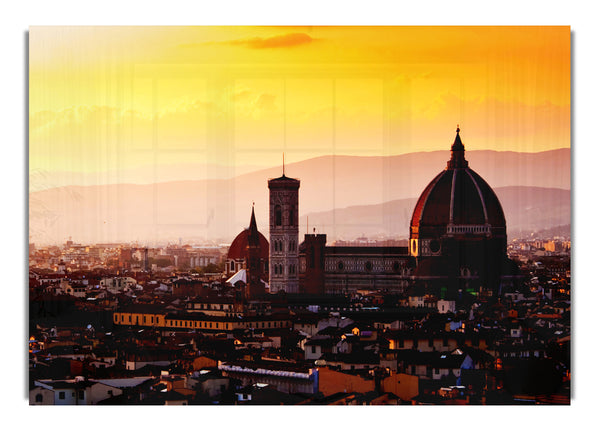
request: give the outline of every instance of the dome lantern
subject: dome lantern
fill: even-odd
[[[451,158],[447,164],[447,169],[466,168],[468,167],[468,163],[464,157],[465,149],[460,137],[459,133],[460,129],[457,124],[456,135],[455,140],[451,148]]]

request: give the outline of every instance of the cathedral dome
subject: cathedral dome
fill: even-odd
[[[445,170],[438,174],[429,184],[422,193],[417,202],[411,220],[411,238],[419,234],[443,234],[450,233],[489,234],[498,229],[507,229],[503,210],[497,196],[489,185],[474,171],[468,167],[468,163],[464,158],[464,147],[461,141],[458,128],[455,141],[452,147],[452,156]]]
[[[238,259],[245,259],[247,255],[248,240],[250,235],[250,229],[244,229],[234,240],[230,246],[227,255],[227,259],[237,260]],[[259,237],[260,251],[260,258],[268,262],[269,256],[269,244],[267,240],[262,233],[258,232]]]

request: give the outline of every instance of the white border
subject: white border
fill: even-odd
[[[10,275],[2,287],[4,295],[2,367],[4,382],[0,404],[8,426],[53,429],[80,425],[88,429],[121,429],[123,424],[168,429],[176,427],[263,428],[301,429],[305,428],[372,429],[377,426],[396,428],[411,426],[428,429],[443,427],[484,427],[491,430],[534,426],[538,429],[577,428],[596,419],[587,416],[595,406],[597,373],[593,361],[598,358],[591,350],[598,340],[595,318],[598,303],[598,287],[592,271],[597,266],[594,250],[597,233],[591,229],[595,218],[597,186],[591,183],[590,174],[597,170],[598,126],[598,33],[597,14],[591,6],[594,2],[535,1],[527,2],[511,0],[499,2],[429,0],[425,2],[372,1],[244,1],[201,2],[197,1],[142,2],[107,0],[101,2],[63,1],[43,1],[11,2],[4,5],[2,24],[2,113],[3,135],[3,189],[6,197],[3,203],[3,272]],[[26,99],[26,32],[29,25],[147,25],[284,24],[343,25],[570,25],[573,31],[572,144],[573,168],[573,231],[574,330],[573,377],[574,397],[572,406],[528,408],[492,407],[450,409],[437,407],[432,412],[427,408],[265,408],[248,409],[216,408],[182,408],[175,410],[135,407],[123,409],[103,408],[34,408],[27,405],[24,367],[26,335],[23,313],[26,308],[27,197]]]

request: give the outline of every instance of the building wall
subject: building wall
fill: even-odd
[[[62,388],[60,389],[54,389],[54,405],[84,405],[88,404],[89,395],[86,390],[82,389],[68,388]],[[80,392],[82,392],[82,397]]]
[[[439,300],[437,303],[438,312],[442,314],[445,313],[449,313],[447,312],[454,313],[455,311],[455,301],[443,300]]]
[[[229,388],[230,384],[230,378],[211,378],[203,381],[199,384],[199,390],[210,397],[217,397],[222,393]]]
[[[319,330],[317,323],[298,322],[294,322],[293,325],[293,329],[296,330],[301,331],[307,334],[311,337],[315,335]]]
[[[322,356],[323,352],[322,347],[321,345],[310,344],[308,345],[304,345],[304,348],[305,360],[309,361],[313,361],[318,359]]]
[[[301,291],[319,293],[320,288],[325,294],[342,294],[365,290],[387,289],[388,291],[401,293],[410,286],[414,264],[405,247],[377,247],[343,246],[325,247],[326,235],[306,235],[300,255],[301,283]],[[312,263],[316,268],[310,268]]]
[[[89,403],[94,405],[101,401],[111,397],[120,395],[124,392],[121,389],[101,383],[97,383],[88,389]]]
[[[164,327],[165,325],[164,315],[160,314],[152,313],[145,313],[117,312],[113,312],[113,323],[123,325],[131,325],[151,327]]]
[[[300,253],[299,259],[300,265],[300,274],[299,279],[301,292],[309,294],[323,294],[325,290],[325,253],[326,235],[322,234],[314,234],[312,235],[306,234],[302,245],[303,249]]]
[[[113,312],[113,323],[118,325],[129,326],[151,327],[162,329],[189,329],[206,330],[207,332],[218,331],[227,332],[236,329],[266,329],[287,328],[291,327],[291,323],[289,319],[281,318],[276,319],[266,316],[260,319],[241,319],[233,317],[225,318],[219,320],[213,319],[204,319],[201,315],[195,316],[191,313],[183,319],[176,316],[161,315],[153,313],[141,313]]]
[[[400,349],[416,349],[422,352],[439,351],[451,351],[459,347],[455,338],[448,338],[445,342],[443,338],[433,337],[435,338],[420,338],[416,339],[410,338],[406,338],[398,340],[390,340],[389,348],[393,350]]]
[[[121,292],[126,288],[135,288],[136,284],[136,280],[130,277],[114,277],[110,278],[105,278],[100,281],[100,286],[106,288],[109,292],[113,293],[117,293]]]
[[[319,392],[322,392],[325,397],[340,392],[357,392],[364,393],[375,390],[375,381],[363,379],[362,377],[344,373],[332,370],[326,367],[318,367],[319,383]]]
[[[271,385],[276,389],[281,392],[294,394],[295,393],[304,393],[311,394],[315,393],[314,388],[313,380],[290,378],[258,374],[242,373],[226,371],[222,375],[241,380],[243,386],[244,386],[256,383],[263,383]]]
[[[54,391],[41,387],[36,387],[29,391],[29,405],[54,405],[55,400],[55,396]]]
[[[162,361],[137,361],[133,360],[129,361],[130,360],[126,361],[126,370],[132,371],[135,370],[139,369],[147,365],[163,366],[167,366],[171,364],[173,361],[166,360]]]
[[[382,392],[390,392],[397,396],[403,401],[409,401],[415,396],[419,395],[419,377],[402,373],[391,373],[393,374],[381,381]]]
[[[456,378],[460,375],[460,370],[458,369],[438,368],[433,368],[432,371],[432,379],[434,380],[438,380],[442,378],[451,374]]]
[[[192,366],[194,371],[196,371],[207,368],[216,367],[217,365],[217,361],[213,359],[209,358],[205,356],[200,356],[202,357],[195,358],[193,361]]]

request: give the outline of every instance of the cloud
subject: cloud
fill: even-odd
[[[265,111],[265,110],[269,110],[271,111],[276,109],[275,101],[277,97],[271,94],[261,94],[255,101],[255,107],[259,109]]]
[[[304,33],[291,33],[287,34],[264,38],[258,37],[244,39],[240,39],[222,42],[224,44],[239,46],[244,46],[248,48],[255,49],[281,48],[290,47],[306,44],[308,44],[314,41],[312,37]]]
[[[69,127],[75,125],[92,125],[97,127],[116,121],[123,116],[121,110],[113,107],[92,105],[84,105],[80,106],[74,106],[57,111],[53,111],[47,110],[31,113],[29,119],[29,127],[31,133],[49,130],[59,127]]]
[[[252,49],[286,48],[305,44],[309,44],[317,40],[305,33],[290,33],[269,37],[257,37],[220,41],[214,41],[198,43],[187,43],[178,45],[179,48],[190,49],[200,48],[212,45],[221,45],[240,46]]]
[[[212,106],[210,103],[187,97],[182,97],[173,100],[158,112],[159,117],[183,115],[191,113],[201,113],[205,114],[206,110]]]

